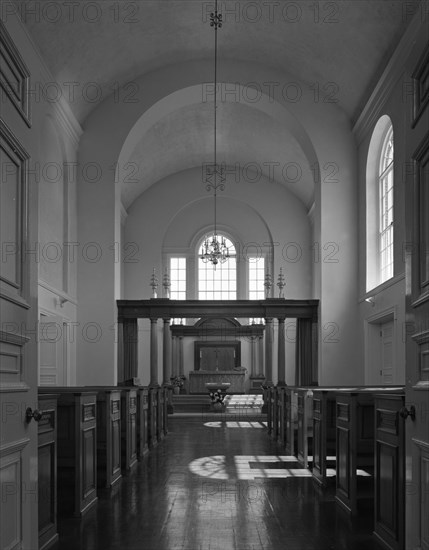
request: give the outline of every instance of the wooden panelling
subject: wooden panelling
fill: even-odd
[[[405,515],[404,511],[405,491],[405,439],[404,422],[399,413],[405,401],[404,395],[390,396],[377,395],[375,399],[375,489],[374,524],[374,534],[385,546],[394,550],[401,550],[404,546]]]
[[[30,107],[29,97],[30,75],[29,71],[20,54],[14,44],[3,23],[0,20],[0,42],[1,46],[0,51],[0,84],[6,95],[22,117],[28,126],[31,126]]]
[[[313,388],[313,466],[312,471],[313,477],[319,484],[323,486],[327,484],[330,478],[328,478],[328,465],[331,460],[327,457],[335,457],[336,453],[336,392],[333,388],[329,389],[321,389]]]
[[[21,480],[22,458],[21,449],[11,445],[9,448],[0,448],[0,481],[2,493],[2,502],[0,508],[0,548],[20,548],[22,540],[21,528],[22,506]]]
[[[337,484],[337,494],[339,494],[349,501],[351,497],[350,494],[350,429],[341,427],[337,427],[337,468],[336,472]]]
[[[412,441],[416,449],[416,454],[418,457],[421,484],[417,488],[420,504],[420,530],[421,550],[429,550],[429,523],[427,518],[429,517],[429,443],[414,439]]]
[[[109,488],[121,478],[121,394],[119,388],[116,390],[102,387],[97,389],[97,484],[99,488]]]
[[[140,387],[138,390],[138,456],[141,460],[148,452],[149,448],[149,440],[148,442],[149,432],[148,420],[149,410],[149,391],[147,387]]]
[[[157,430],[156,432],[158,441],[161,441],[164,437],[164,406],[165,400],[164,392],[163,388],[158,388],[158,395],[157,418]]]
[[[42,418],[38,421],[38,510],[39,532],[39,549],[44,550],[48,548],[58,540],[57,525],[57,397],[52,395],[45,395],[39,392],[38,401],[38,406],[39,410],[42,414]]]
[[[427,213],[429,210],[429,134],[428,132],[413,156],[414,166],[414,188],[415,201],[413,206],[415,219],[415,238],[413,253],[415,256],[415,262],[419,267],[414,276],[414,305],[416,306],[424,301],[429,300],[429,256],[428,252],[429,242],[429,217]]]
[[[270,397],[271,419],[271,437],[276,441],[278,437],[278,414],[277,397],[278,393],[276,387],[271,387]]]
[[[26,300],[25,259],[24,248],[27,244],[28,210],[28,196],[27,168],[29,156],[9,127],[0,118],[0,143],[3,174],[0,190],[0,230],[2,237],[3,248],[2,267],[0,279],[1,296],[18,304],[28,308]]]
[[[122,469],[126,471],[130,470],[137,463],[137,390],[132,388],[121,389],[121,434],[122,440],[121,444],[122,464]]]
[[[374,397],[371,391],[362,390],[354,392],[341,392],[337,395],[336,406],[337,415],[336,422],[337,438],[336,461],[337,468],[336,473],[336,501],[343,509],[352,514],[356,514],[360,505],[371,505],[373,498],[374,443]]]
[[[295,449],[295,418],[296,414],[295,394],[291,388],[286,388],[285,391],[285,448],[286,454],[290,455],[294,455]]]
[[[296,388],[297,398],[297,414],[298,422],[297,445],[297,458],[302,463],[305,468],[308,466],[308,461],[309,449],[311,453],[312,445],[313,430],[312,419],[312,391],[307,388]]]
[[[272,399],[273,387],[272,386],[268,387],[264,390],[265,396],[266,409],[267,417],[267,431],[269,435],[271,435],[273,427],[273,397]]]
[[[28,338],[19,336],[9,332],[0,331],[0,391],[17,390],[24,390],[28,388],[23,381],[24,351],[24,345],[28,340]]]
[[[97,500],[97,459],[96,398],[96,391],[80,391],[82,388],[60,387],[54,388],[43,388],[43,394],[58,393],[58,513],[66,515],[82,516]]]
[[[278,409],[278,436],[277,440],[283,449],[285,445],[285,387],[278,387],[277,391],[278,391],[277,397]]]
[[[167,387],[163,387],[162,390],[164,395],[163,412],[163,430],[164,436],[168,434],[168,409],[171,398],[171,390]]]
[[[206,394],[207,392],[206,383],[217,382],[229,382],[231,385],[228,391],[231,393],[244,393],[244,385],[245,375],[246,374],[230,370],[230,371],[211,372],[197,371],[189,371],[189,393],[194,394]]]
[[[158,397],[158,393],[157,388],[150,387],[149,392],[149,446],[154,447],[158,444],[157,431],[157,417]]]

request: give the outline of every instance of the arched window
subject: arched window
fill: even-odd
[[[366,288],[367,292],[394,277],[394,142],[394,133],[391,118],[384,114],[378,121],[374,129],[368,151],[366,177],[366,236],[367,278]]]
[[[394,176],[393,174],[394,156],[393,129],[391,125],[387,132],[381,149],[378,180],[379,184],[379,257],[380,284],[393,277],[393,194]]]
[[[215,269],[212,263],[203,261],[200,256],[203,252],[203,241],[198,248],[198,299],[203,300],[235,300],[237,297],[237,273],[236,250],[231,240],[223,234],[218,234],[219,239],[225,239],[225,244],[229,251],[229,259],[222,263],[218,263]]]

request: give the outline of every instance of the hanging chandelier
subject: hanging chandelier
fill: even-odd
[[[217,233],[217,194],[218,190],[224,190],[225,177],[223,167],[217,165],[217,34],[218,28],[222,28],[222,14],[218,14],[217,1],[216,0],[214,13],[210,14],[210,26],[214,28],[215,34],[214,76],[214,162],[212,166],[207,166],[205,172],[207,185],[206,186],[207,191],[213,190],[214,208],[214,229],[212,235],[205,238],[200,256],[203,262],[211,262],[216,270],[217,263],[223,263],[229,259],[229,251],[224,237],[220,238]]]

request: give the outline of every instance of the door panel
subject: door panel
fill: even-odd
[[[38,548],[37,471],[37,426],[34,419],[26,420],[26,408],[37,409],[37,262],[34,251],[37,240],[37,185],[28,186],[27,181],[29,155],[26,150],[26,144],[30,142],[30,130],[22,118],[12,115],[15,107],[4,98],[0,128],[1,162],[2,169],[0,230],[2,237],[2,261],[0,267],[0,380],[1,429],[0,434],[0,479],[2,499],[0,508],[1,548]],[[7,43],[12,61],[22,63],[9,36]],[[5,121],[14,121],[11,126]]]
[[[428,466],[429,456],[429,261],[429,225],[428,221],[429,203],[429,113],[427,101],[421,102],[423,89],[427,88],[427,75],[429,59],[429,49],[426,29],[417,40],[409,62],[412,72],[404,77],[414,83],[414,100],[413,109],[408,110],[407,130],[404,140],[406,148],[406,191],[405,196],[407,239],[405,250],[406,254],[406,408],[404,412],[406,431],[406,550],[429,549],[428,516],[429,518],[429,470]],[[416,67],[414,62],[420,59]]]

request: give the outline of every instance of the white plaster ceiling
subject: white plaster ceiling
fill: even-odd
[[[219,37],[219,65],[225,59],[252,62],[294,75],[298,80],[309,83],[336,82],[340,90],[340,104],[349,116],[353,117],[381,65],[387,60],[410,18],[405,16],[407,7],[421,0],[344,0],[333,2],[307,0],[296,2],[250,2],[246,0],[218,2],[225,21]],[[108,88],[115,82],[124,83],[157,68],[197,59],[213,59],[213,33],[207,20],[214,3],[195,0],[136,0],[129,2],[115,2],[108,0],[93,2],[44,2],[13,0],[25,16],[26,23],[50,70],[59,83],[74,81],[80,83],[95,82]],[[86,102],[78,96],[71,107],[81,123],[97,103]],[[319,21],[317,23],[314,5],[318,5]]]
[[[219,78],[222,79],[222,68],[231,62],[254,63],[256,67],[266,67],[280,76],[287,73],[300,82],[308,84],[334,82],[338,87],[338,105],[353,123],[409,21],[410,5],[421,0],[338,0],[333,2],[312,0],[260,2],[241,0],[220,1],[219,6],[224,15],[224,24],[219,34]],[[13,0],[22,12],[24,6],[42,10],[40,18],[30,14],[23,19],[57,83],[74,82],[79,84],[71,108],[81,125],[99,103],[86,101],[79,91],[85,83],[95,82],[103,89],[102,100],[116,86],[135,80],[153,70],[198,60],[213,66],[213,33],[207,18],[215,3],[196,0],[136,0],[128,2],[101,1],[95,2],[41,2]],[[213,105],[201,103],[176,110],[163,117],[143,134],[129,161],[139,164],[139,183],[123,185],[122,198],[126,208],[149,186],[167,175],[213,161]],[[234,164],[277,162],[282,166],[293,160],[303,168],[302,180],[295,186],[280,176],[277,180],[287,186],[310,209],[314,192],[305,156],[287,128],[251,106],[237,103],[219,105],[218,143],[219,159]]]
[[[224,103],[218,105],[217,162],[226,164],[233,181],[246,185],[263,185],[264,178],[284,184],[293,193],[310,209],[313,198],[313,178],[303,151],[291,134],[282,124],[263,113],[242,104]],[[212,163],[214,146],[213,117],[213,103],[206,103],[180,109],[163,118],[143,135],[130,157],[129,161],[136,170],[135,182],[130,181],[123,190],[122,198],[126,209],[153,181],[157,181],[173,173],[192,167],[201,167],[203,163]]]

